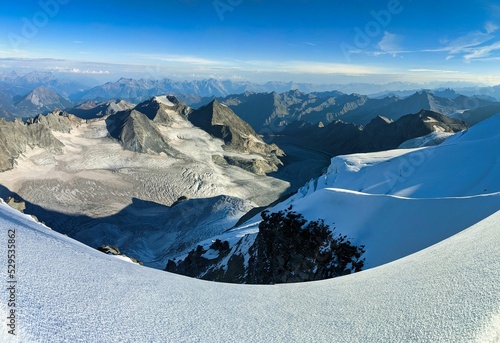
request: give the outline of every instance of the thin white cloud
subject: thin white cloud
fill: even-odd
[[[462,54],[466,54],[470,53],[472,48],[478,47],[488,42],[496,37],[492,34],[497,31],[499,27],[493,23],[487,22],[484,27],[484,31],[478,30],[472,31],[466,34],[451,40],[441,42],[444,46],[440,48],[434,49],[427,49],[422,51],[429,52],[448,52],[450,56]]]
[[[495,43],[485,46],[478,47],[473,49],[470,49],[468,54],[464,55],[464,60],[469,61],[473,59],[477,59],[487,57],[489,57],[493,51],[495,51],[500,50],[500,41],[495,42]]]
[[[296,48],[301,48],[313,46],[318,46],[319,44],[313,42],[305,41],[304,42],[296,43],[289,43],[288,46]]]
[[[479,31],[475,31],[467,34],[451,41],[448,44],[445,48],[443,49],[451,54],[457,54],[468,51],[467,49],[473,47],[478,46],[487,42],[495,37],[489,33]]]
[[[383,36],[381,40],[378,44],[378,47],[384,52],[391,53],[395,53],[398,51],[402,50],[399,46],[401,40],[401,36],[385,31]]]
[[[78,68],[74,68],[69,71],[69,72],[73,73],[82,74],[91,74],[96,75],[109,74],[111,73],[107,70],[82,70]]]
[[[463,58],[465,62],[470,62],[471,60],[484,58],[490,56],[495,51],[500,50],[500,41],[496,41],[487,45],[486,44],[496,38],[495,32],[497,32],[500,28],[499,26],[492,22],[488,22],[484,25],[483,30],[475,30],[454,39],[445,41],[441,39],[440,43],[444,46],[434,49],[425,49],[420,52],[447,52],[448,54],[446,58],[447,61],[459,56]]]
[[[154,60],[166,62],[180,63],[184,64],[199,65],[214,65],[223,64],[223,61],[219,61],[202,58],[194,56],[170,55],[148,54],[135,54],[134,56],[144,59]]]
[[[295,74],[301,73],[308,74],[330,74],[353,75],[366,75],[384,73],[388,72],[386,69],[372,66],[341,63],[331,63],[307,61],[284,61],[280,63],[269,61],[247,61],[246,64],[254,66],[259,69],[260,72],[266,71],[267,72],[283,72]]]
[[[452,73],[461,73],[460,71],[454,70],[448,70],[436,69],[432,69],[418,68],[416,69],[409,69],[410,72],[423,73],[443,73],[447,74]]]
[[[313,62],[314,61],[281,61],[259,60],[246,60],[228,59],[220,61],[191,56],[151,55],[135,55],[140,58],[156,60],[161,68],[167,68],[188,69],[194,72],[237,72],[275,72],[296,74],[300,73],[309,74],[331,74],[354,75],[361,75],[376,74],[382,72],[382,69],[370,66],[341,63]],[[171,65],[172,62],[175,66]]]
[[[48,69],[59,72],[64,73],[82,74],[101,75],[106,75],[110,74],[110,71],[106,70],[100,70],[84,69],[73,67],[75,68],[68,67],[64,67],[56,66],[54,67],[49,67]]]
[[[395,57],[399,54],[403,54],[419,52],[405,49],[401,47],[401,43],[403,39],[403,36],[385,31],[383,36],[380,41],[376,45],[376,50],[358,49],[352,49],[346,52],[350,54],[364,54],[370,56],[393,55],[391,56]]]
[[[485,29],[487,33],[493,33],[499,29],[499,26],[492,22],[487,22],[485,25]]]

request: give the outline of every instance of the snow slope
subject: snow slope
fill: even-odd
[[[500,209],[500,116],[495,116],[466,131],[454,135],[439,146],[420,149],[398,150],[367,154],[357,154],[333,158],[327,173],[299,190],[297,194],[273,210],[286,209],[291,203],[295,209],[310,219],[322,218],[328,223],[334,223],[340,232],[354,238],[354,243],[366,245],[366,268],[383,264],[417,251],[442,240],[470,226]]]
[[[453,135],[453,133],[443,132],[436,131],[424,136],[411,139],[402,143],[398,148],[403,149],[418,148],[438,145],[448,138]]]
[[[2,203],[0,207],[0,264],[6,266],[6,251],[7,229],[15,229],[17,246],[17,337],[9,336],[6,329],[6,287],[2,287],[0,306],[0,342],[272,342],[499,342],[500,336],[500,211],[461,233],[415,254],[383,266],[344,277],[316,282],[267,286],[220,284],[193,279],[134,265],[101,253],[46,228]]]
[[[401,149],[374,153],[340,156],[333,158],[327,173],[303,186],[295,195],[271,208],[271,213],[286,209],[291,205],[308,220],[324,219],[325,223],[335,227],[338,232],[350,237],[353,243],[366,246],[365,268],[379,266],[423,249],[463,230],[500,209],[500,114],[474,126],[469,130],[454,135],[438,146],[416,149]],[[242,226],[218,237],[231,243],[240,240],[241,244],[233,244],[232,254],[244,254],[255,239],[261,215],[256,215]],[[218,266],[225,268],[228,260],[223,260]],[[208,247],[211,241],[204,241],[201,245]]]

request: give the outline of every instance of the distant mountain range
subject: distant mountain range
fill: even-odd
[[[203,102],[207,104],[210,100],[204,98],[224,97],[233,94],[239,94],[247,92],[259,93],[260,92],[285,92],[296,89],[299,89],[306,92],[311,92],[321,90],[332,90],[327,86],[316,86],[312,84],[308,84],[291,82],[287,83],[283,82],[270,82],[263,84],[258,84],[250,82],[212,79],[188,81],[178,81],[169,79],[153,80],[122,78],[115,82],[109,82],[82,92],[73,94],[69,98],[74,101],[97,100],[121,99],[132,102],[141,102],[154,96],[162,94],[172,94],[191,105]]]
[[[41,113],[49,113],[56,109],[66,109],[82,118],[89,119],[128,109],[155,96],[169,94],[184,102],[192,108],[197,108],[207,105],[215,98],[221,103],[230,107],[235,113],[252,126],[259,134],[271,131],[277,133],[292,122],[299,121],[327,124],[337,120],[364,126],[378,115],[394,120],[409,113],[416,113],[423,109],[444,114],[464,121],[470,126],[498,112],[500,93],[500,86],[488,87],[441,88],[433,90],[406,90],[417,84],[395,83],[385,85],[391,89],[401,86],[400,90],[391,90],[375,93],[371,96],[347,92],[356,88],[371,90],[358,84],[342,85],[317,85],[289,82],[271,82],[260,84],[243,81],[219,80],[213,79],[194,81],[178,81],[169,79],[151,80],[122,78],[115,82],[110,82],[91,88],[75,81],[61,80],[51,73],[34,73],[23,75],[16,74],[0,75],[0,117],[10,120],[17,118],[28,118]]]
[[[163,94],[172,94],[178,96],[182,100],[193,106],[204,97],[225,97],[232,94],[241,94],[247,92],[257,93],[274,92],[281,93],[296,90],[306,93],[338,91],[346,94],[357,93],[370,95],[374,98],[395,95],[404,97],[423,89],[434,89],[442,93],[435,95],[445,97],[446,90],[450,88],[438,83],[429,88],[429,84],[425,85],[401,82],[394,82],[383,85],[369,84],[316,84],[292,82],[270,82],[259,84],[246,81],[240,81],[212,79],[188,81],[180,81],[169,79],[153,80],[122,78],[114,82],[109,82],[81,92],[72,94],[69,98],[74,101],[121,99],[132,102],[141,102],[153,96]],[[500,86],[486,87],[473,87],[460,85],[452,89],[458,93],[470,96],[481,96],[490,100],[500,100]]]
[[[49,72],[33,72],[23,75],[13,72],[9,74],[0,74],[0,113],[1,117],[8,119],[21,118],[28,118],[41,113],[47,113],[52,111],[57,108],[62,109],[73,106],[73,103],[68,100],[69,95],[89,88],[88,84],[58,77]]]
[[[407,97],[390,96],[379,99],[370,98],[366,95],[354,94],[344,94],[340,92],[305,93],[296,90],[283,93],[246,93],[238,95],[232,95],[218,100],[227,105],[241,117],[248,122],[259,132],[279,134],[287,125],[296,121],[303,121],[315,124],[320,123],[327,124],[336,120],[340,120],[358,125],[365,125],[378,115],[394,120],[409,113],[416,113],[423,109],[448,115],[452,115],[459,112],[491,106],[500,103],[473,97],[469,97],[457,94],[455,98],[440,97],[429,91],[418,91]],[[497,114],[493,106],[490,115]]]
[[[14,95],[19,95],[26,94],[38,87],[43,86],[67,98],[72,94],[77,93],[90,88],[93,82],[83,82],[68,78],[63,78],[50,72],[32,72],[25,74],[19,74],[15,72],[12,72],[8,74],[0,74],[0,89],[7,90]]]
[[[309,123],[297,121],[290,125],[277,136],[268,138],[279,145],[291,144],[317,150],[321,150],[328,153],[332,156],[363,152],[370,152],[394,149],[406,141],[415,138],[425,136],[433,132],[448,133],[452,134],[468,129],[467,125],[457,119],[453,119],[439,113],[427,110],[422,110],[418,113],[405,115],[394,121],[386,117],[378,116],[373,119],[364,127],[340,121],[336,121],[326,125],[316,125]]]

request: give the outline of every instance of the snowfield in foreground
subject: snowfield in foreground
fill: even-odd
[[[6,266],[7,229],[16,229],[17,317],[16,327],[17,337],[7,334],[7,281],[4,272],[0,306],[0,342],[6,342],[456,342],[499,342],[500,335],[500,211],[468,229],[429,248],[383,266],[340,278],[308,283],[259,286],[224,284],[202,281],[134,265],[101,253],[49,229],[2,203],[0,207],[0,260],[2,266]]]

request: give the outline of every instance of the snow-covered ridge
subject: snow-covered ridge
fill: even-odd
[[[153,98],[157,101],[157,102],[170,107],[174,107],[176,105],[169,100],[168,100],[167,96],[163,95],[165,96],[157,96]]]
[[[500,116],[496,116],[466,131],[457,134],[438,146],[419,149],[397,150],[366,154],[358,154],[335,157],[324,176],[310,182],[295,195],[271,210],[281,210],[291,205],[308,219],[322,218],[328,223],[333,223],[339,231],[353,238],[354,242],[366,245],[366,267],[374,267],[415,252],[457,233],[500,209],[500,155]]]
[[[402,143],[398,148],[401,149],[407,149],[425,147],[438,145],[448,138],[453,135],[452,133],[442,132],[433,132],[429,134],[421,137],[415,138]]]
[[[4,301],[0,302],[0,342],[144,342],[213,342],[230,341],[234,342],[265,341],[279,342],[302,341],[327,342],[495,342],[500,335],[500,284],[499,280],[500,260],[500,211],[461,233],[418,253],[384,266],[344,277],[316,282],[267,286],[249,286],[206,282],[134,265],[104,254],[46,228],[2,203],[0,207],[0,227],[16,230],[17,251],[16,268],[17,278],[16,337],[9,335],[5,329],[8,307]],[[0,260],[6,266],[5,237],[0,237]]]
[[[365,154],[357,154],[335,157],[324,175],[308,183],[293,196],[269,210],[275,212],[286,209],[291,205],[308,220],[322,219],[328,224],[337,228],[337,232],[349,236],[356,245],[366,245],[365,268],[376,267],[416,252],[456,234],[500,209],[500,155],[500,116],[496,116],[468,130],[452,136],[439,146],[407,150],[401,149]],[[256,215],[241,226],[217,238],[231,242],[243,240],[242,236],[249,235],[244,241],[250,244],[256,235],[261,215]],[[241,249],[245,244],[234,244],[232,254],[242,254]],[[228,266],[218,265],[224,269]]]
[[[500,191],[500,160],[498,153],[500,146],[500,114],[475,126],[469,130],[454,135],[438,146],[420,149],[396,150],[365,154],[357,154],[334,157],[326,174],[303,187],[293,199],[298,199],[319,189],[326,188],[341,188],[373,194],[390,194],[416,198],[428,198],[462,196],[494,193]]]

